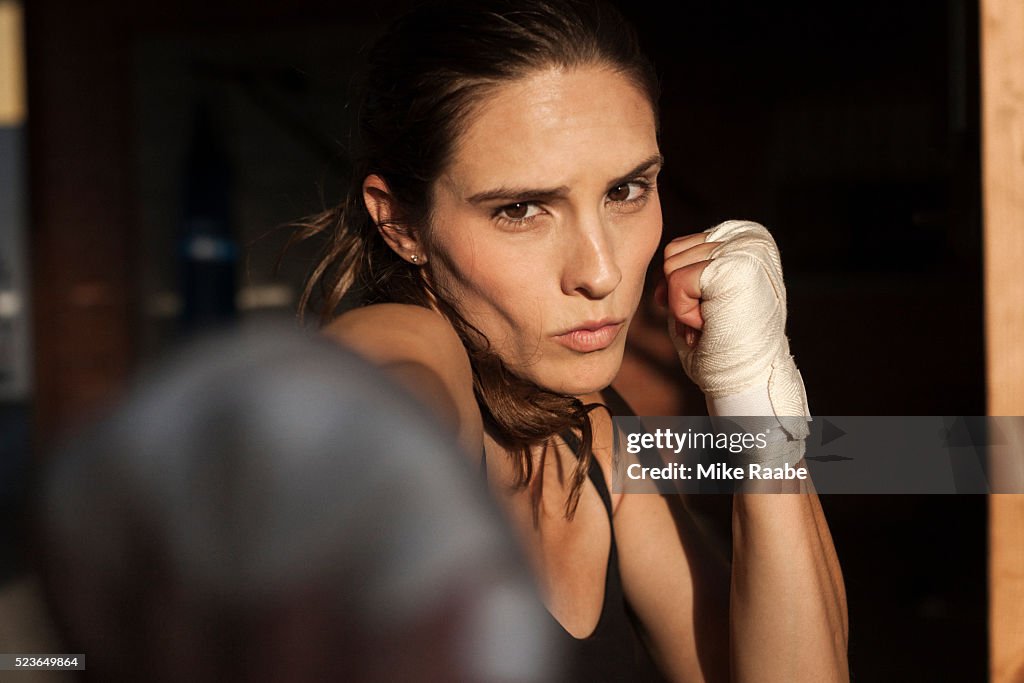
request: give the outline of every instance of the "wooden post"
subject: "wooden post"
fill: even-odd
[[[986,340],[988,405],[989,415],[1024,415],[1024,277],[1020,268],[1024,260],[1024,3],[1019,0],[980,0],[982,95],[982,121]],[[993,683],[1010,683],[1024,680],[1024,495],[991,495],[989,503],[989,574],[990,678]]]

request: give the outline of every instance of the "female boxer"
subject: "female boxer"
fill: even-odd
[[[731,568],[717,556],[676,496],[609,493],[614,432],[606,405],[662,228],[657,179],[663,162],[658,142],[657,79],[622,17],[602,2],[567,0],[491,0],[426,6],[398,20],[372,50],[358,115],[353,183],[341,205],[305,222],[301,236],[326,235],[329,243],[311,278],[301,306],[319,291],[326,334],[384,367],[454,429],[467,453],[484,467],[491,488],[522,541],[548,608],[572,654],[574,677],[582,680],[847,681],[845,599],[839,567],[818,499],[805,481],[798,495],[735,495]],[[712,414],[799,417],[796,422],[779,419],[782,459],[799,460],[807,413],[803,387],[785,339],[785,293],[775,244],[757,224],[733,222],[671,242],[663,255],[670,330],[685,370],[706,393]],[[333,318],[343,298],[359,306]]]

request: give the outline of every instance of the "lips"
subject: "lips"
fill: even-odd
[[[557,342],[574,351],[582,353],[588,353],[605,349],[613,343],[624,326],[624,320],[618,319],[607,319],[599,321],[586,321],[565,332],[555,335],[554,338]]]

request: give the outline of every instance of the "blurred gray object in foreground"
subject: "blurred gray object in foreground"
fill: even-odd
[[[467,463],[427,416],[374,369],[326,341],[283,328],[259,327],[196,343],[142,383],[116,413],[62,450],[46,475],[39,512],[45,539],[42,568],[49,596],[72,647],[89,654],[89,678],[167,680],[409,680],[531,681],[552,679],[551,626],[509,535]]]

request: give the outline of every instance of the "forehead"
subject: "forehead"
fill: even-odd
[[[552,68],[500,85],[488,94],[469,117],[465,130],[456,142],[452,159],[444,176],[459,190],[471,194],[476,189],[498,185],[541,186],[571,184],[591,176],[617,177],[658,151],[653,109],[646,96],[628,77],[609,68],[595,66],[570,69]]]

